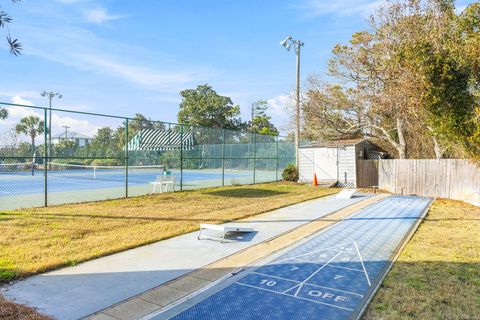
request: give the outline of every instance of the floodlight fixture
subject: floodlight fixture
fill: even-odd
[[[291,42],[292,36],[288,36],[288,37],[284,39],[284,40],[280,42],[281,45],[287,49],[287,51],[290,51],[291,46]]]
[[[48,156],[50,157],[52,154],[52,131],[51,133],[52,123],[51,119],[52,117],[52,99],[55,97],[59,98],[57,99],[62,99],[62,94],[58,93],[43,91],[40,93],[42,97],[47,97],[49,100],[49,117],[47,125],[48,137],[49,138],[48,145]]]

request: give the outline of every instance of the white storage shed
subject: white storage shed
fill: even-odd
[[[335,184],[340,187],[345,187],[356,188],[356,171],[357,161],[361,159],[378,159],[383,158],[387,155],[377,146],[366,139],[351,139],[349,140],[323,141],[301,146],[299,150],[299,181],[307,183],[311,183],[315,173],[319,183]]]

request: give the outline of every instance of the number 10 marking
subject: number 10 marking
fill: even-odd
[[[276,281],[271,281],[264,279],[259,282],[263,285],[265,285],[271,287],[276,285]]]

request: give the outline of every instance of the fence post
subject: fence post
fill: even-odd
[[[276,139],[276,165],[275,169],[276,167],[275,173],[276,171],[276,181],[280,180],[278,178],[278,170],[279,154],[279,147],[278,149],[279,143],[279,137],[277,134]]]
[[[256,182],[256,134],[257,133],[253,132],[253,184],[257,183]]]
[[[45,107],[44,112],[44,206],[47,207],[48,205],[48,165],[49,159],[47,153],[49,149],[48,150],[48,146],[47,129],[48,131],[51,125],[52,124],[47,124],[47,110]]]
[[[180,145],[180,191],[183,191],[183,125],[179,125],[181,126],[180,138],[181,136]]]
[[[225,184],[225,175],[224,177],[225,171],[225,137],[226,137],[225,133],[225,129],[222,129],[223,133],[222,134],[222,186],[226,185]]]
[[[129,125],[129,120],[127,117],[125,120],[125,153],[124,157],[125,165],[125,197],[128,198],[128,186],[129,166],[128,162],[129,158],[128,149],[128,139]]]

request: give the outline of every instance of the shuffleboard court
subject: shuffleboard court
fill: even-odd
[[[225,281],[174,306],[155,314],[150,315],[152,319],[229,319],[233,320],[246,319],[287,319],[291,320],[304,319],[353,319],[357,317],[391,265],[393,258],[408,236],[415,228],[431,202],[429,198],[409,196],[391,196],[359,211],[344,219],[327,229],[311,236],[302,242],[275,255],[267,258],[258,266],[247,269]]]

